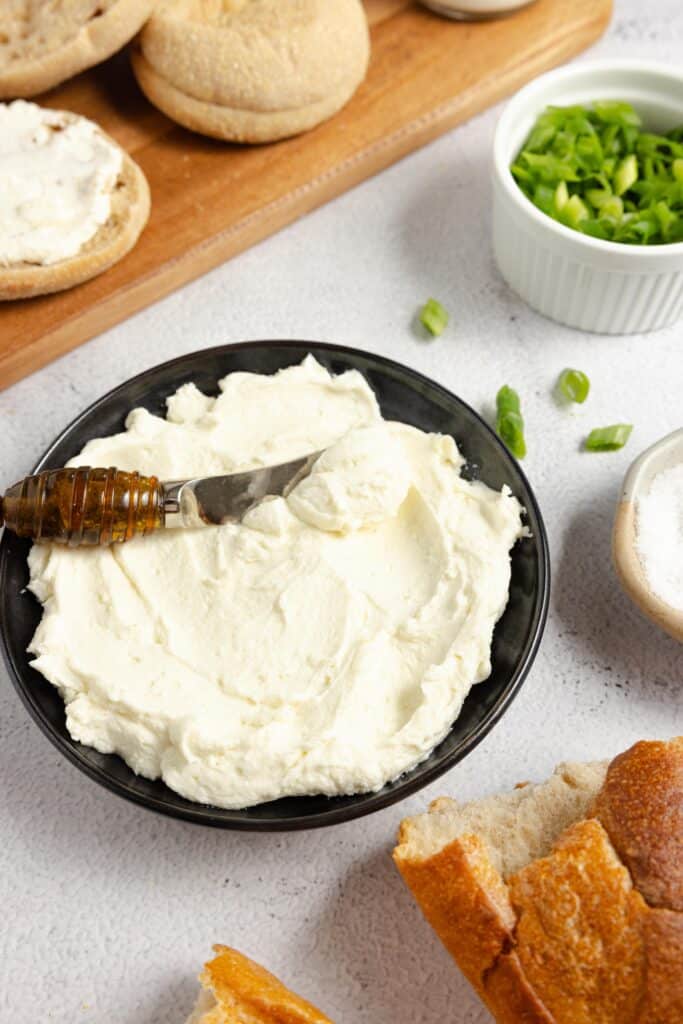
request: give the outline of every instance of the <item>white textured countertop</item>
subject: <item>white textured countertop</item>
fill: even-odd
[[[234,945],[258,959],[342,1024],[471,1024],[490,1020],[424,922],[392,866],[389,853],[399,819],[441,793],[469,798],[549,773],[557,760],[608,757],[640,737],[664,737],[683,730],[683,650],[641,617],[619,590],[609,559],[610,528],[622,474],[640,449],[682,424],[683,324],[647,337],[611,338],[582,335],[537,317],[506,289],[493,266],[490,249],[488,164],[497,111],[492,110],[273,238],[0,395],[0,488],[25,474],[56,433],[87,404],[129,376],[173,356],[210,345],[246,339],[290,337],[336,341],[383,353],[426,373],[484,411],[503,382],[515,385],[523,397],[530,453],[525,465],[544,512],[552,549],[554,580],[550,618],[540,656],[512,708],[472,755],[429,789],[373,817],[321,832],[266,836],[213,831],[158,817],[105,792],[68,764],[36,729],[0,667],[0,908],[0,1020],[20,1024],[46,1020],[67,1024],[180,1024],[195,998],[197,972],[215,940]],[[679,0],[618,0],[612,29],[588,56],[639,56],[679,62],[683,46],[683,7]],[[588,371],[594,388],[587,407],[574,414],[559,411],[549,393],[558,373],[567,364]],[[587,428],[624,419],[636,425],[629,447],[617,454],[591,455],[578,451]],[[452,310],[452,326],[439,341],[417,340],[410,328],[415,308],[431,294]]]

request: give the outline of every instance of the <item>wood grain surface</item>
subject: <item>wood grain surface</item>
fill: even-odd
[[[216,142],[183,130],[151,106],[136,87],[125,52],[44,96],[45,105],[76,111],[96,120],[132,154],[147,175],[152,190],[152,216],[137,247],[122,262],[94,280],[58,295],[0,304],[0,387],[5,387],[226,260],[516,90],[529,79],[575,55],[599,37],[609,21],[612,0],[541,0],[507,18],[486,22],[453,22],[437,17],[408,0],[365,0],[372,29],[373,52],[368,77],[350,104],[332,120],[303,136],[266,146],[238,146]]]

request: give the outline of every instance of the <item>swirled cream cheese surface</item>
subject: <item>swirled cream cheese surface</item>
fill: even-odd
[[[460,478],[462,460],[451,438],[384,421],[366,380],[354,370],[333,378],[310,356],[303,363],[272,376],[235,373],[222,380],[219,398],[208,398],[188,383],[169,399],[166,420],[139,408],[130,413],[124,433],[90,442],[72,464],[113,465],[175,479],[268,465],[326,447],[311,475],[284,498],[268,498],[238,525],[192,530],[174,530],[105,549],[68,550],[36,544],[30,554],[31,588],[44,605],[44,616],[31,644],[35,667],[58,688],[66,703],[68,729],[74,738],[103,752],[118,752],[138,774],[158,778],[189,799],[234,809],[291,794],[345,794],[374,790],[419,763],[447,733],[472,685],[489,675],[492,630],[507,602],[510,573],[509,550],[522,532],[520,503],[505,489],[501,493]]]
[[[122,166],[122,151],[105,138],[94,123],[82,117],[67,120],[62,112],[42,108],[35,104],[19,100],[9,104],[0,104],[0,266],[21,263],[48,265],[76,255],[108,219],[111,211],[111,195]]]

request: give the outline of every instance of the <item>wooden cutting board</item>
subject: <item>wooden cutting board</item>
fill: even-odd
[[[152,217],[137,247],[122,262],[91,282],[54,296],[0,304],[0,387],[5,387],[269,235],[516,90],[534,76],[578,53],[601,35],[609,20],[612,0],[542,0],[504,19],[476,23],[453,22],[435,16],[409,0],[365,0],[372,29],[373,53],[368,78],[350,104],[335,118],[306,135],[268,146],[242,147],[218,143],[184,131],[148,104],[136,86],[124,53],[46,95],[45,104],[74,111],[96,120],[134,156],[147,175],[152,191]]]

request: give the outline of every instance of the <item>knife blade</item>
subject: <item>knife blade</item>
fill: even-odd
[[[268,497],[285,496],[310,473],[322,451],[317,451],[308,455],[283,463],[220,476],[200,477],[183,481],[162,482],[164,521],[165,528],[190,528],[206,525],[222,525],[229,522],[239,522],[249,511]]]

